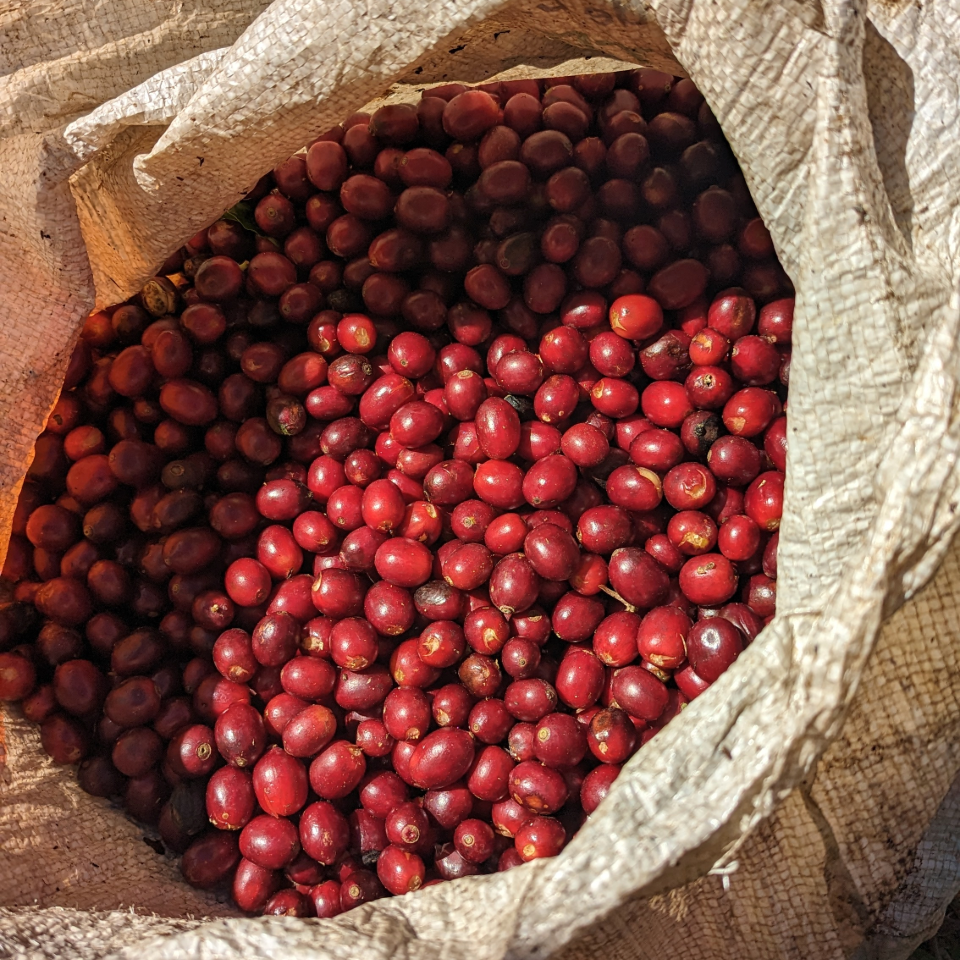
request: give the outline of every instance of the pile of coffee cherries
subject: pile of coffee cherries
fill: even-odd
[[[192,885],[228,888],[243,912],[330,917],[368,900],[557,854],[606,795],[624,763],[729,667],[773,615],[786,450],[785,403],[793,312],[792,290],[716,121],[692,82],[645,69],[622,73],[429,88],[420,101],[354,115],[266,175],[243,202],[180,249],[134,299],[88,318],[20,496],[3,572],[7,603],[0,609],[0,699],[19,702],[55,763],[79,764],[79,784],[155,830]]]

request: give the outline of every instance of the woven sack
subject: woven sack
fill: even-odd
[[[923,6],[902,0],[622,0],[465,0],[461,2],[257,0],[23,1],[5,7],[0,27],[0,538],[4,536],[35,438],[51,408],[83,316],[134,293],[170,251],[238,200],[262,174],[326,127],[378,96],[410,97],[429,82],[564,74],[646,64],[687,74],[697,83],[720,121],[797,291],[786,503],[781,530],[778,616],[729,671],[629,762],[607,801],[559,857],[363,906],[333,921],[237,918],[230,905],[182,884],[175,864],[145,847],[143,832],[108,804],[81,793],[70,769],[55,768],[40,752],[36,731],[13,709],[0,720],[0,956],[404,960],[652,960],[668,953],[689,960],[800,958],[897,960],[933,931],[960,884],[960,644],[960,553],[950,545],[958,520],[958,324],[960,139],[957,135],[960,9],[954,1]]]

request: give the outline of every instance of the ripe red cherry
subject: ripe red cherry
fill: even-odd
[[[764,549],[762,561],[763,573],[770,578],[776,579],[777,574],[779,537],[779,532],[775,532]]]
[[[651,609],[644,617],[636,635],[637,649],[643,659],[662,669],[677,669],[687,657],[686,638],[691,626],[690,617],[676,606],[662,606]]]
[[[411,331],[406,331],[399,334],[392,339],[387,354],[388,360],[397,373],[411,379],[418,379],[426,374],[432,368],[436,354],[429,341],[422,334]]]
[[[730,560],[737,562],[745,562],[755,555],[761,544],[761,533],[759,527],[749,516],[738,515],[729,518],[720,527],[717,539],[717,545],[721,553]]]
[[[641,616],[624,611],[617,611],[604,618],[594,632],[592,645],[594,652],[601,662],[610,667],[621,667],[627,665],[637,658],[637,635],[641,622]]]
[[[514,408],[503,399],[494,397],[483,401],[477,411],[475,420],[478,440],[481,448],[486,456],[497,459],[505,459],[515,453],[520,442],[520,420]]]
[[[656,426],[665,428],[678,429],[688,415],[695,411],[684,385],[673,381],[662,380],[650,383],[642,392],[640,403],[643,414]]]
[[[220,754],[227,763],[243,768],[253,765],[261,756],[266,745],[266,734],[261,714],[250,704],[236,703],[229,707],[216,719],[214,731],[216,745]]]
[[[298,622],[288,613],[279,613],[263,617],[254,629],[251,639],[251,647],[253,655],[259,663],[265,666],[281,666],[293,657],[298,648],[301,630]]]
[[[257,606],[265,601],[272,585],[270,573],[263,564],[252,558],[240,558],[232,563],[225,574],[224,580],[227,593],[234,602],[242,606]]]
[[[671,517],[667,529],[667,536],[683,555],[694,556],[710,552],[716,546],[718,534],[716,524],[708,515],[699,511],[683,510]]]
[[[216,771],[208,782],[206,790],[206,809],[210,822],[220,830],[240,830],[251,820],[256,806],[256,800],[250,774],[235,767],[228,766]]]
[[[605,676],[603,665],[596,656],[586,650],[572,648],[563,658],[559,667],[555,683],[558,698],[569,707],[576,709],[585,709],[596,703],[602,693]]]
[[[529,560],[523,554],[515,553],[502,558],[494,568],[489,581],[489,598],[501,612],[508,617],[526,610],[536,602],[540,587],[540,579]]]
[[[641,548],[619,548],[611,556],[609,566],[610,583],[620,596],[629,603],[642,608],[649,608],[663,602],[669,589],[669,579],[665,570]]]
[[[327,569],[321,572],[314,581],[311,591],[313,602],[319,611],[326,616],[336,619],[363,615],[364,588],[363,583],[357,574],[345,570]]]
[[[717,410],[722,408],[736,390],[736,383],[731,375],[721,367],[709,366],[697,366],[686,378],[684,385],[687,396],[698,410]]]
[[[488,580],[494,565],[494,558],[490,550],[481,543],[464,543],[456,545],[441,561],[440,567],[445,581],[458,590],[469,591],[479,587]]]
[[[578,330],[571,326],[562,326],[549,331],[540,341],[539,354],[542,361],[552,374],[572,374],[582,368],[588,359],[588,344]]]
[[[696,334],[691,341],[689,351],[691,361],[698,366],[715,366],[724,362],[729,354],[731,344],[729,339],[717,330],[707,327]]]
[[[708,318],[709,326],[734,341],[749,333],[756,321],[756,308],[752,299],[741,288],[733,288],[719,293],[709,307]]]
[[[526,822],[518,829],[515,839],[515,848],[522,861],[527,862],[539,858],[556,856],[563,848],[567,839],[566,832],[560,821],[550,817],[536,817]]]
[[[330,637],[331,658],[337,666],[356,671],[368,667],[376,660],[379,649],[379,640],[376,632],[367,620],[359,618],[346,618],[334,624]]]
[[[497,363],[495,374],[496,382],[509,394],[517,396],[533,396],[544,380],[544,372],[541,360],[537,355],[525,350],[518,350],[507,354]]]
[[[744,497],[744,508],[746,513],[762,530],[770,532],[778,530],[783,509],[784,475],[778,471],[768,471],[758,476],[749,486]]]
[[[472,500],[458,504],[451,513],[450,520],[450,526],[452,531],[458,539],[468,543],[482,543],[487,528],[497,515],[497,511],[488,504],[478,500]]]
[[[736,486],[744,486],[750,483],[760,472],[762,461],[759,449],[745,437],[725,436],[715,440],[708,453],[707,462],[711,471],[720,481]]]
[[[300,844],[306,854],[319,863],[325,865],[332,865],[347,851],[350,841],[350,829],[346,818],[331,803],[319,801],[309,805],[304,811],[300,819],[299,828]]]
[[[552,580],[567,580],[573,575],[579,561],[580,553],[576,542],[570,533],[551,523],[547,523],[539,526],[526,535],[523,546],[523,551],[536,572],[542,577]]]
[[[420,888],[424,881],[426,869],[423,860],[416,854],[391,843],[381,851],[377,863],[377,876],[389,892],[396,895],[412,892]]]
[[[423,482],[423,489],[428,500],[439,507],[452,507],[474,495],[474,472],[473,467],[462,461],[454,459],[442,462],[429,471]]]
[[[406,801],[394,806],[385,819],[385,828],[387,840],[401,848],[416,851],[421,850],[430,833],[430,822],[426,811],[417,803]]]
[[[688,462],[672,467],[663,480],[663,494],[668,503],[677,510],[700,510],[710,503],[716,493],[717,487],[713,474],[704,466],[698,463]]]
[[[776,595],[777,581],[761,573],[750,578],[744,590],[744,599],[750,610],[757,615],[765,618],[772,617],[776,611]]]
[[[528,529],[524,520],[518,513],[505,513],[492,520],[484,535],[484,543],[494,554],[501,556],[520,551],[523,545]]]
[[[629,453],[631,460],[639,466],[663,473],[680,463],[684,459],[685,453],[683,443],[675,433],[664,429],[648,429],[636,436],[629,444]]]
[[[663,314],[660,304],[652,298],[641,294],[632,294],[617,299],[611,305],[609,311],[609,322],[615,333],[628,340],[645,340],[658,332],[663,324]]]
[[[663,490],[660,478],[654,471],[644,467],[625,464],[612,472],[607,479],[606,489],[607,495],[611,502],[629,511],[652,511],[661,501]]]
[[[506,708],[516,719],[526,722],[536,722],[556,708],[557,694],[552,685],[545,680],[538,678],[516,680],[508,686],[504,694],[504,703]]]
[[[236,835],[229,832],[210,830],[196,839],[185,852],[181,861],[181,872],[188,883],[201,889],[211,889],[231,874],[241,860]]]
[[[522,505],[524,501],[523,487],[524,474],[520,467],[509,461],[489,460],[478,465],[475,475],[472,477],[473,490],[480,499],[496,508],[503,510],[512,510]]]
[[[474,740],[467,731],[449,727],[432,732],[419,742],[411,757],[410,772],[416,784],[424,789],[432,790],[448,787],[467,773],[474,758]]]
[[[341,739],[330,744],[311,763],[309,771],[309,784],[317,795],[328,800],[334,800],[346,796],[354,790],[360,782],[366,770],[366,763],[363,752],[355,746]]]
[[[590,400],[597,411],[609,417],[618,419],[627,417],[634,413],[639,405],[640,397],[638,389],[626,380],[608,377],[604,377],[597,380],[589,391]]]
[[[493,829],[484,821],[474,818],[470,818],[459,823],[454,832],[453,843],[460,855],[470,863],[481,864],[490,859],[495,850],[495,835]]]
[[[314,756],[332,739],[336,731],[337,721],[331,710],[319,704],[309,704],[286,724],[282,733],[282,740],[285,751],[294,757],[307,758]]]
[[[517,764],[510,773],[508,786],[511,797],[522,806],[535,814],[549,814],[558,810],[566,801],[569,792],[566,782],[560,773],[534,760],[526,760]]]
[[[501,743],[506,737],[514,721],[501,700],[490,699],[480,701],[473,706],[470,712],[467,725],[469,730],[479,742],[491,745]]]
[[[377,632],[385,636],[396,636],[405,632],[412,626],[416,615],[414,603],[409,591],[382,581],[371,586],[364,599],[364,615]]]
[[[772,383],[777,377],[780,367],[781,358],[775,346],[763,337],[748,335],[736,341],[730,355],[730,365],[731,371],[738,381],[748,386],[761,386]]]
[[[731,434],[742,437],[752,437],[760,435],[781,413],[782,408],[776,393],[759,387],[746,387],[736,392],[723,407],[722,417],[724,425]]]
[[[609,442],[604,434],[597,428],[587,423],[573,425],[562,435],[561,446],[562,451],[577,467],[587,467],[596,466],[603,462],[610,450]]]
[[[651,722],[657,720],[667,706],[668,692],[665,685],[642,666],[633,665],[619,669],[614,673],[611,685],[611,691],[616,702],[632,716]]]
[[[271,525],[263,530],[259,537],[257,549],[257,559],[276,580],[284,579],[298,572],[303,564],[303,552],[291,533],[287,528],[277,525]]]
[[[561,639],[571,643],[584,641],[589,638],[604,617],[604,605],[598,598],[584,596],[572,591],[563,594],[555,605],[551,620],[551,625],[554,631]]]
[[[779,417],[765,430],[763,445],[765,451],[778,471],[785,472],[786,466],[787,446],[786,417]]]
[[[636,353],[632,345],[622,337],[613,332],[602,332],[591,340],[589,351],[590,362],[602,376],[618,378],[626,376],[634,367],[636,363]]]
[[[372,481],[364,491],[361,504],[361,509],[364,522],[368,527],[381,532],[389,533],[399,528],[404,519],[406,506],[403,496],[397,486],[388,479]]]
[[[439,670],[424,663],[418,655],[418,641],[412,638],[402,642],[394,649],[390,659],[390,673],[397,684],[403,686],[414,686],[425,689],[431,686],[437,679],[439,675]]]
[[[522,488],[524,497],[529,504],[542,509],[557,506],[570,497],[576,486],[578,476],[575,464],[563,455],[551,455],[537,461],[529,470],[523,480]]]
[[[685,563],[679,574],[680,589],[690,601],[700,606],[709,607],[718,606],[728,601],[736,591],[738,580],[736,568],[729,560],[720,554],[713,553],[694,557]]]
[[[625,510],[613,505],[603,505],[587,509],[577,521],[577,538],[585,549],[598,554],[605,555],[629,543],[633,537],[633,529],[629,515]]]
[[[503,669],[508,675],[515,679],[525,679],[534,675],[539,665],[541,658],[540,647],[531,640],[516,637],[506,642],[501,653],[501,661]]]
[[[540,387],[537,391],[534,398],[534,412],[541,421],[548,424],[560,421],[569,416],[575,408],[580,396],[578,384],[570,375],[551,375]]]
[[[431,703],[424,692],[414,687],[402,687],[391,690],[384,701],[383,712],[383,723],[388,734],[396,740],[418,741],[425,735],[431,724]]]
[[[492,655],[500,652],[510,635],[510,628],[503,614],[494,607],[486,606],[470,611],[464,619],[463,632],[466,640],[472,649],[481,654]]]
[[[557,428],[538,420],[521,423],[521,440],[517,453],[525,460],[535,460],[560,452],[562,437],[562,433]]]
[[[597,712],[590,721],[586,735],[587,744],[592,754],[604,764],[621,764],[633,754],[637,741],[636,728],[625,711],[616,707],[609,707]]]
[[[428,625],[421,634],[417,642],[417,651],[420,658],[425,664],[439,668],[452,666],[458,662],[462,656],[466,646],[462,628],[456,622],[439,620]]]
[[[305,804],[307,797],[307,772],[302,762],[274,746],[269,749],[257,762],[253,771],[253,785],[259,805],[267,813],[273,816],[288,816],[300,810]]]

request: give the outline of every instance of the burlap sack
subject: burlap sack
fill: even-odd
[[[179,883],[175,866],[146,847],[141,831],[41,757],[35,731],[10,711],[0,743],[0,956],[247,957],[429,960],[715,958],[901,958],[934,929],[960,884],[960,704],[960,552],[949,547],[958,521],[958,241],[960,10],[954,2],[920,6],[901,0],[654,0],[649,4],[571,0],[454,2],[277,0],[265,11],[253,0],[195,6],[146,0],[48,5],[36,0],[8,9],[0,23],[0,217],[0,483],[0,522],[8,524],[16,492],[85,311],[130,295],[172,249],[241,196],[260,175],[329,124],[383,93],[448,79],[479,81],[494,75],[546,75],[604,68],[598,57],[685,71],[697,82],[723,126],[798,293],[790,404],[788,495],[781,536],[778,617],[726,675],[636,755],[597,814],[558,858],[370,904],[333,921],[225,919],[232,909]]]

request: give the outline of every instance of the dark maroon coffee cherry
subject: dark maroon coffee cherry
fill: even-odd
[[[231,874],[241,860],[236,834],[224,831],[210,830],[195,840],[185,852],[181,861],[181,870],[188,883],[201,889],[210,889]]]
[[[688,632],[686,642],[688,659],[693,670],[708,683],[715,682],[742,652],[744,644],[742,635],[733,623],[722,617],[715,617],[695,623]]]
[[[621,766],[610,763],[604,763],[587,774],[581,787],[580,796],[582,806],[585,813],[589,815],[594,812],[609,792],[612,785],[619,774]]]
[[[77,719],[55,712],[43,722],[40,729],[41,743],[45,751],[56,764],[74,764],[84,759],[90,748],[90,737],[84,726]]]
[[[560,773],[533,760],[525,760],[514,767],[509,778],[509,790],[512,798],[527,809],[536,814],[548,814],[557,811],[566,802],[568,790],[565,780]]]
[[[587,747],[586,737],[582,725],[573,717],[568,714],[550,713],[537,723],[535,750],[537,758],[543,763],[555,769],[566,769],[576,766],[584,757]]]

